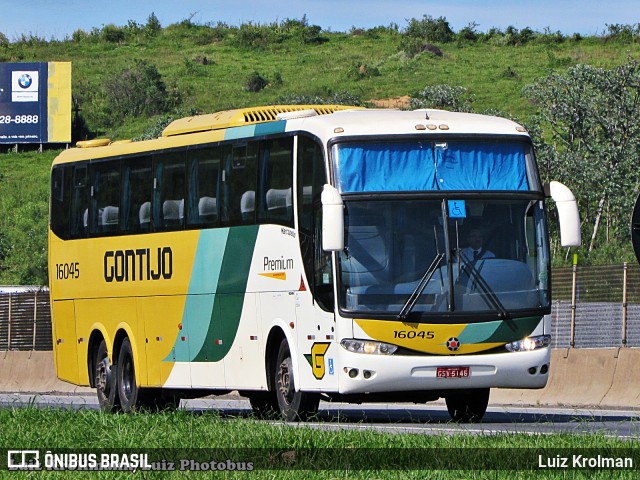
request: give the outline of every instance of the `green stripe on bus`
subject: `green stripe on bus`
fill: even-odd
[[[522,318],[517,318],[506,321],[499,321],[469,324],[464,329],[459,336],[459,341],[465,344],[490,343],[506,343],[522,339],[530,335],[540,322],[541,317],[524,317]]]
[[[259,226],[231,227],[227,240],[220,272],[217,289],[210,318],[210,324],[202,347],[191,359],[195,362],[213,362],[221,360],[229,351],[235,338],[239,325],[243,307],[246,288]]]

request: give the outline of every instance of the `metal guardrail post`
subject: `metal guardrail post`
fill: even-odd
[[[37,318],[37,312],[38,292],[39,291],[35,290],[34,295],[34,300],[33,321],[33,328],[32,343],[32,347],[31,352],[35,351],[36,340]]]
[[[627,346],[627,317],[628,313],[627,308],[627,291],[628,269],[628,263],[624,261],[623,268],[623,296],[622,305],[623,309],[622,324],[622,346],[625,347]]]
[[[570,347],[575,347],[575,329],[576,313],[577,273],[577,254],[574,254],[573,268],[572,291],[571,314],[571,326],[570,343]]]
[[[13,294],[9,293],[8,315],[8,320],[7,341],[7,351],[11,350],[11,335],[12,313],[12,295]]]

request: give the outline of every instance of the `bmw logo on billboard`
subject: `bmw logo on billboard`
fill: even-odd
[[[23,73],[18,79],[18,83],[21,88],[26,89],[27,89],[32,85],[33,81],[32,76],[27,73]]]

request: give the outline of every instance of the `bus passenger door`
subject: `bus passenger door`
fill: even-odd
[[[305,390],[327,391],[338,390],[338,377],[335,368],[336,351],[334,314],[321,308],[308,291],[299,291],[295,293],[296,315],[296,327],[298,339],[300,387]]]

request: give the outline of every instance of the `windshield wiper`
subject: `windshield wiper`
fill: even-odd
[[[420,296],[433,276],[436,270],[439,266],[445,256],[444,253],[438,253],[431,264],[418,283],[416,287],[403,306],[397,317],[400,321],[404,321],[417,302]]]
[[[475,261],[471,262],[461,250],[458,250],[458,256],[464,265],[462,270],[469,272],[470,276],[470,279],[478,285],[483,294],[482,298],[489,307],[497,311],[499,318],[506,320],[511,319],[509,314],[495,293],[488,284],[475,265]]]

